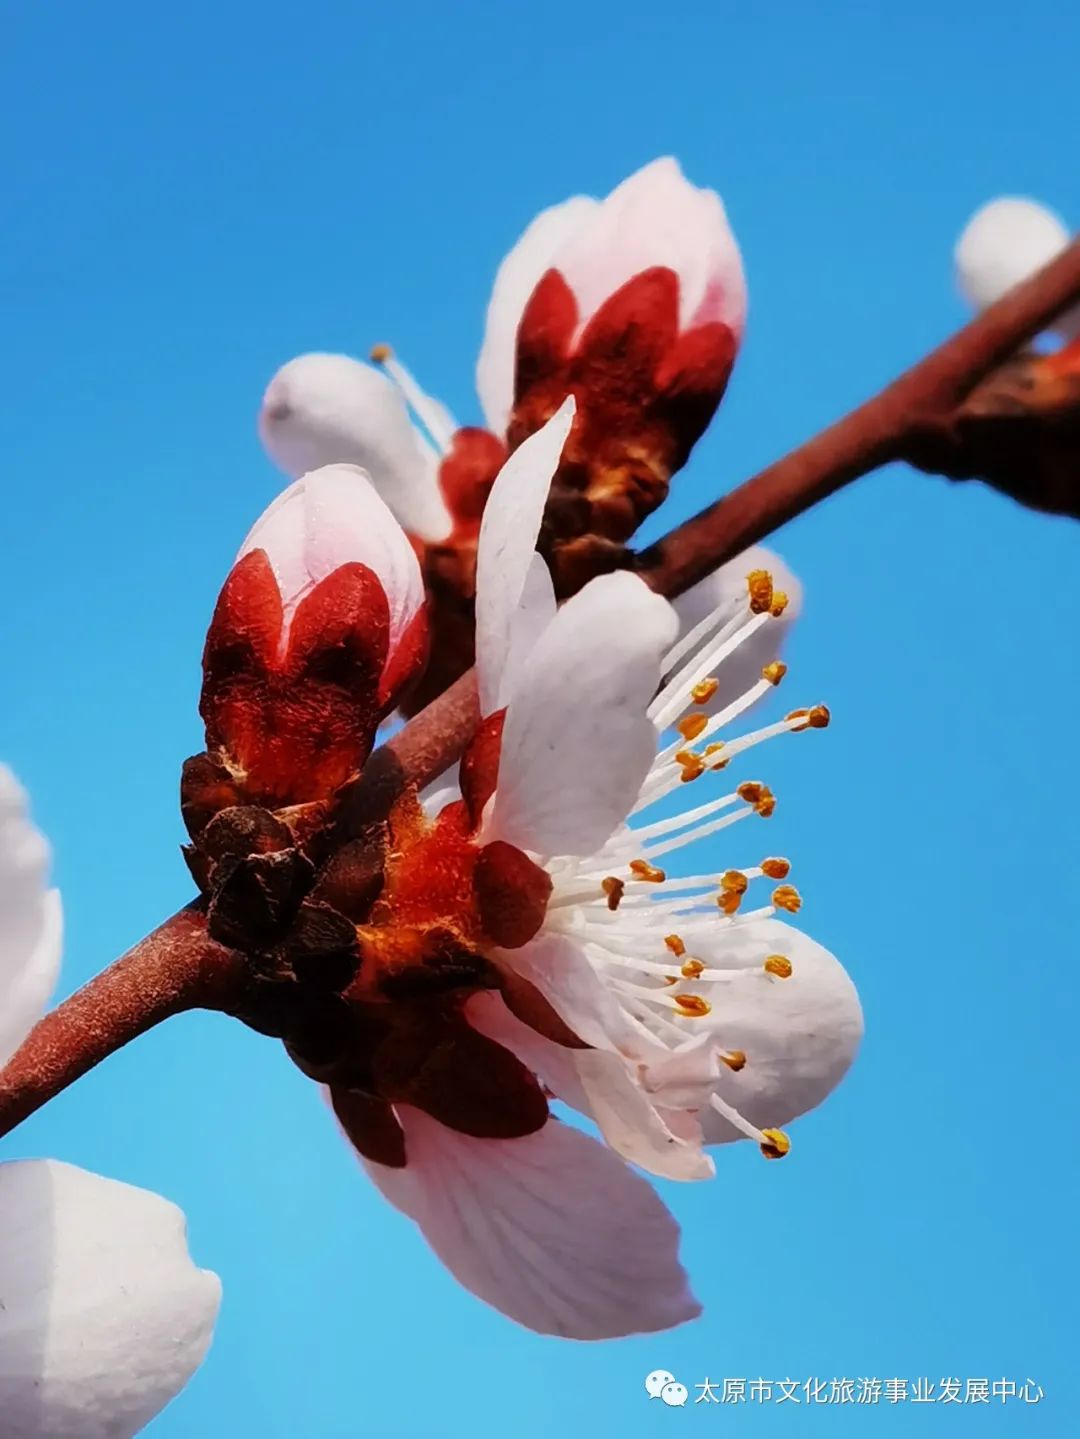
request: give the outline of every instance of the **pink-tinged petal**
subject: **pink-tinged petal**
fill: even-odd
[[[407,1163],[402,1169],[364,1163],[384,1197],[416,1222],[428,1243],[458,1281],[479,1298],[533,1331],[589,1341],[660,1331],[694,1318],[701,1312],[678,1260],[678,1225],[652,1189],[608,1148],[553,1118],[541,1130],[524,1138],[496,1141],[475,1139],[451,1132],[418,1111],[402,1106],[397,1110],[405,1131]]]
[[[478,542],[476,584],[476,652],[481,711],[485,716],[499,707],[503,675],[508,662],[518,609],[524,597],[550,486],[574,418],[575,401],[569,396],[548,422],[515,450],[498,474],[485,507]],[[528,599],[535,608],[538,591],[535,576]]]
[[[490,838],[500,838],[543,855],[587,855],[600,848],[630,812],[655,754],[656,734],[645,710],[656,692],[661,658],[673,639],[677,622],[671,606],[650,591],[639,577],[623,572],[595,578],[565,604],[537,642],[507,711]]]
[[[1063,220],[1050,208],[1026,198],[1002,197],[990,202],[977,211],[968,223],[957,242],[954,257],[958,287],[975,310],[985,309],[1052,260],[1068,246],[1072,237]],[[1053,330],[1069,340],[1080,333],[1080,306],[1068,312],[1053,324]]]
[[[437,456],[420,440],[410,421],[404,397],[383,373],[350,357],[338,354],[310,353],[295,358],[279,369],[265,392],[258,420],[259,435],[272,461],[294,479],[325,466],[342,463],[357,465],[368,472],[376,489],[408,532],[425,539],[441,539],[450,530],[450,519],[439,488]]]
[[[123,1439],[140,1431],[182,1389],[203,1360],[210,1343],[221,1297],[218,1277],[194,1267],[188,1254],[183,1213],[159,1196],[53,1161],[29,1161],[0,1164],[0,1429],[7,1439]]]
[[[389,648],[391,656],[424,603],[424,588],[419,563],[408,538],[365,472],[350,464],[333,464],[306,474],[289,486],[263,513],[241,546],[237,560],[258,549],[266,553],[282,596],[286,627],[301,602],[320,582],[341,567],[355,562],[364,565],[377,576],[386,595],[390,617]]]
[[[659,265],[674,271],[679,279],[679,318],[681,331],[716,321],[724,324],[739,338],[744,327],[747,301],[745,280],[739,250],[718,194],[688,183],[676,160],[667,156],[652,162],[621,183],[553,255],[551,263],[565,278],[577,299],[581,329],[609,296],[636,275]]]
[[[682,1181],[704,1180],[715,1176],[715,1168],[712,1159],[702,1151],[700,1134],[688,1140],[676,1134],[665,1121],[655,1102],[634,1078],[634,1064],[618,1054],[596,1050],[575,1052],[575,1065],[593,1116],[607,1144],[624,1159],[659,1177]]]
[[[766,570],[773,576],[774,590],[785,593],[789,602],[781,615],[768,621],[745,640],[715,671],[720,685],[712,698],[699,708],[710,714],[717,713],[745,693],[762,678],[762,667],[780,657],[791,630],[801,613],[803,593],[802,584],[779,556],[765,547],[755,545],[722,566],[672,602],[678,616],[680,638],[717,609],[728,609],[746,603],[747,577],[753,570]],[[688,655],[678,663],[687,663]]]
[[[42,1015],[55,986],[59,971],[62,936],[62,915],[59,891],[47,888],[50,847],[28,818],[28,798],[7,765],[0,764],[0,1068],[4,1065]]]
[[[591,197],[575,196],[538,214],[503,261],[497,273],[487,313],[484,337],[477,363],[476,385],[488,428],[501,437],[505,434],[514,396],[517,331],[525,305],[558,250],[596,212],[599,202]]]
[[[693,953],[708,964],[741,970],[729,980],[690,986],[711,1002],[710,1026],[725,1050],[742,1050],[747,1064],[737,1073],[721,1066],[716,1088],[722,1097],[759,1128],[780,1127],[820,1104],[841,1081],[855,1058],[863,1033],[863,1016],[855,986],[839,962],[829,952],[806,935],[781,921],[766,920],[747,925],[693,936]],[[744,1137],[715,1111],[700,1113],[707,1143],[720,1143]],[[764,972],[763,961],[772,953],[790,959],[793,971],[787,980]],[[686,1021],[687,1028],[702,1021]]]

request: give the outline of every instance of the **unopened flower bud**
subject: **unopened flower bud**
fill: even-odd
[[[266,510],[245,541],[218,600],[206,642],[201,703],[209,752],[219,759],[245,799],[273,808],[325,798],[360,768],[369,753],[378,724],[422,666],[426,654],[427,622],[419,565],[409,541],[363,472],[347,464],[320,468],[294,483]]]

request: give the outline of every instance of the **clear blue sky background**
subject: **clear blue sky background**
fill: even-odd
[[[464,420],[477,418],[471,371],[497,260],[537,208],[579,190],[601,193],[653,155],[675,152],[692,178],[722,191],[745,252],[752,294],[748,339],[723,412],[677,485],[664,522],[688,513],[842,412],[964,320],[951,283],[951,245],[973,207],[999,191],[1037,194],[1077,221],[1078,19],[1061,4],[641,3],[188,3],[183,6],[6,0],[0,76],[4,209],[0,391],[4,395],[0,751],[25,779],[54,847],[68,915],[66,992],[189,897],[176,796],[179,762],[202,746],[196,710],[203,629],[237,543],[279,483],[253,431],[260,390],[280,362],[307,348],[354,350],[387,339]],[[831,703],[834,728],[773,747],[760,765],[782,798],[768,848],[795,856],[807,927],[845,960],[863,992],[869,1032],[857,1068],[826,1108],[796,1126],[789,1161],[766,1165],[749,1145],[721,1152],[716,1184],[670,1191],[706,1317],[668,1336],[578,1347],[520,1332],[459,1289],[364,1180],[309,1086],[273,1043],[217,1017],[190,1016],[128,1048],[3,1144],[3,1157],[48,1153],[163,1192],[187,1210],[195,1255],[223,1276],[226,1297],[212,1356],[189,1390],[150,1429],[156,1439],[190,1436],[642,1436],[738,1423],[739,1433],[1075,1434],[1077,1014],[1075,647],[1080,529],[1018,510],[999,497],[894,470],[867,481],[790,527],[778,543],[808,588],[785,695]],[[1041,1407],[954,1408],[663,1410],[641,1387],[656,1366],[690,1383],[730,1376],[1031,1377],[1047,1390]]]

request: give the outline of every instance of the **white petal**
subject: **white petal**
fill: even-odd
[[[467,1289],[519,1323],[538,1332],[580,1339],[601,1339],[666,1329],[700,1314],[677,1257],[679,1227],[653,1190],[612,1152],[580,1132],[552,1118],[541,1131],[517,1140],[480,1140],[452,1132],[420,1112],[400,1106],[409,1162],[399,1170],[367,1162],[365,1166],[386,1198],[414,1220],[437,1255]]]
[[[1049,262],[1066,248],[1071,238],[1068,228],[1057,214],[1047,207],[1026,198],[1004,197],[990,202],[977,211],[961,234],[955,252],[957,282],[964,296],[976,310],[985,309]],[[1069,338],[1080,329],[1080,310],[1075,310],[1053,327]]]
[[[450,519],[438,485],[437,458],[422,445],[409,419],[405,403],[397,388],[379,371],[346,355],[311,353],[292,359],[277,372],[265,392],[259,416],[259,434],[271,459],[293,479],[329,464],[352,463],[368,471],[378,491],[407,530],[425,539],[441,538],[450,530]]]
[[[481,712],[486,715],[499,707],[499,694],[508,658],[516,614],[523,597],[552,480],[574,417],[575,403],[571,395],[544,426],[524,441],[504,464],[493,485],[483,513],[477,553],[476,597],[476,652]]]
[[[490,834],[541,854],[587,855],[598,849],[627,817],[655,754],[656,736],[645,710],[656,691],[661,658],[677,629],[674,611],[636,576],[623,572],[595,578],[563,606],[536,644],[507,711]]]
[[[701,1150],[701,1128],[690,1116],[677,1134],[660,1106],[681,1105],[684,1095],[670,1085],[694,1079],[693,1102],[700,1104],[719,1068],[712,1056],[716,1045],[695,1046],[692,1061],[672,1055],[658,1043],[651,1043],[635,1029],[572,935],[544,934],[520,949],[501,953],[500,962],[533,984],[567,1025],[595,1049],[568,1049],[538,1035],[509,1012],[500,996],[486,992],[469,1000],[468,1017],[473,1026],[517,1055],[559,1098],[597,1123],[605,1140],[623,1158],[656,1175],[677,1180],[696,1180],[714,1177],[714,1164]],[[648,1073],[656,1082],[657,1094],[646,1094],[635,1078],[639,1068],[637,1058],[657,1058]]]
[[[46,888],[49,859],[49,845],[28,819],[28,799],[8,767],[0,763],[0,1068],[4,1065],[42,1015],[55,986],[59,971],[62,935],[62,915],[59,891]]]
[[[159,1196],[50,1160],[0,1164],[0,1427],[6,1439],[123,1439],[138,1432],[176,1395],[199,1366],[209,1346],[220,1301],[218,1277],[194,1267],[187,1252],[183,1213]]]
[[[746,579],[751,570],[765,569],[772,575],[775,589],[788,595],[788,605],[781,615],[765,624],[748,637],[719,667],[715,674],[720,684],[713,698],[699,708],[708,713],[716,713],[744,694],[761,679],[762,667],[778,658],[802,607],[802,584],[780,557],[765,547],[755,545],[722,566],[672,602],[678,616],[680,638],[714,611],[744,600],[747,592]]]
[[[532,984],[550,1004],[574,1034],[587,1044],[605,1050],[626,1044],[630,1030],[625,1013],[586,956],[578,940],[570,934],[543,930],[537,937],[518,949],[498,951],[497,962]]]
[[[679,312],[681,328],[718,319],[740,337],[744,326],[747,302],[745,280],[739,250],[718,194],[688,183],[675,159],[667,156],[650,163],[621,183],[553,257],[552,264],[563,274],[577,298],[583,326],[608,297],[639,272],[659,265],[675,270],[680,282]]]
[[[555,617],[557,603],[550,572],[543,556],[534,553],[528,569],[520,601],[511,623],[506,652],[494,708],[502,708],[508,704],[523,675],[526,671],[537,642]]]
[[[660,1177],[684,1181],[714,1178],[715,1168],[710,1157],[702,1152],[700,1137],[689,1142],[673,1133],[662,1117],[653,1101],[635,1081],[629,1063],[622,1056],[597,1050],[575,1052],[575,1064],[593,1115],[606,1142],[623,1158]]]
[[[526,304],[539,281],[551,265],[553,255],[587,220],[599,205],[598,201],[590,197],[576,196],[539,213],[504,259],[497,273],[487,312],[484,337],[477,363],[476,385],[488,428],[501,437],[505,434],[514,397],[517,330]]]
[[[706,996],[712,1004],[711,1026],[725,1049],[744,1051],[747,1064],[738,1074],[722,1067],[716,1088],[752,1124],[761,1128],[782,1126],[821,1103],[844,1077],[856,1054],[863,1032],[863,1017],[856,989],[842,966],[828,951],[800,931],[775,919],[719,931],[711,943],[704,933],[686,941],[706,964],[742,969],[731,981],[693,985],[694,991]],[[724,1142],[743,1137],[714,1110],[700,1116],[708,1143]],[[765,974],[761,965],[771,952],[790,958],[794,970],[787,980]],[[684,1021],[688,1034],[701,1020]]]
[[[272,503],[255,524],[239,550],[238,560],[254,549],[265,550],[283,596],[287,622],[300,602],[321,580],[346,563],[361,563],[373,571],[381,581],[390,606],[390,643],[391,651],[424,602],[424,587],[418,560],[409,540],[365,472],[351,465],[335,464],[318,469],[294,482]]]

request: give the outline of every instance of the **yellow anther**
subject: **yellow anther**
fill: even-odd
[[[769,613],[775,618],[779,617],[787,607],[789,600],[788,595],[782,591],[775,591],[773,595],[773,602]]]
[[[613,911],[617,910],[622,900],[625,888],[625,883],[622,879],[612,876],[602,879],[601,888],[606,897],[609,910]]]
[[[808,719],[809,726],[815,728],[824,728],[828,726],[831,719],[831,715],[828,707],[823,704],[819,704],[810,709]]]
[[[722,890],[717,894],[716,903],[725,915],[732,915],[737,911],[741,903],[742,897],[741,893],[731,890]]]
[[[765,971],[781,979],[786,979],[791,977],[793,970],[792,962],[784,955],[774,954],[767,957],[763,966]]]
[[[687,958],[681,968],[681,973],[684,978],[689,979],[696,979],[703,971],[705,967],[704,963],[700,960],[695,958]]]
[[[761,670],[762,677],[774,686],[778,685],[787,673],[787,665],[777,660],[765,665]]]
[[[725,1065],[734,1072],[739,1072],[745,1067],[746,1061],[746,1056],[744,1052],[740,1050],[736,1050],[725,1054],[721,1054],[720,1058]]]
[[[776,907],[793,914],[798,912],[802,905],[802,899],[797,889],[790,885],[781,885],[773,892],[772,902]]]
[[[651,883],[661,883],[666,880],[666,872],[643,859],[637,859],[630,862],[629,868],[636,879]]]
[[[772,575],[766,570],[759,569],[748,573],[747,581],[750,609],[755,614],[762,614],[770,611],[774,597]]]
[[[770,789],[761,782],[754,781],[741,783],[737,788],[736,794],[747,803],[753,806],[757,814],[763,817],[770,817],[775,810],[776,802],[775,797]]]
[[[762,860],[760,867],[764,875],[770,879],[781,880],[786,879],[791,869],[790,861],[781,857],[770,857]]]
[[[711,1013],[711,1006],[707,1001],[698,995],[684,994],[677,994],[672,997],[683,1014],[689,1017],[703,1017]]]
[[[799,722],[793,726],[792,733],[800,732],[809,727],[810,719],[809,721],[810,711],[806,708],[801,708],[789,712],[785,717],[785,721],[789,723],[795,721]]]
[[[664,942],[669,951],[680,958],[686,953],[684,941],[676,934],[670,934],[665,937]]]
[[[680,776],[681,782],[686,783],[699,778],[704,772],[706,767],[702,757],[690,750],[682,750],[676,753],[674,757],[682,772]]]
[[[715,677],[707,677],[693,686],[690,692],[692,700],[697,704],[704,704],[714,696],[719,687],[719,680]]]
[[[766,1129],[761,1132],[765,1141],[760,1146],[761,1151],[767,1159],[779,1159],[784,1157],[789,1153],[791,1146],[790,1138],[781,1130],[777,1129]]]
[[[390,345],[384,343],[373,345],[368,356],[373,364],[382,364],[393,357],[393,351]]]
[[[744,872],[737,870],[730,870],[721,875],[720,884],[722,890],[739,894],[744,894],[748,886],[748,879]]]
[[[704,752],[707,758],[712,756],[718,754],[725,749],[725,744],[722,740],[707,745]],[[726,768],[730,762],[730,758],[724,758],[708,766],[712,771],[718,771]]]
[[[691,742],[699,736],[706,727],[708,722],[708,717],[702,713],[690,713],[677,723],[676,728],[681,735],[687,742]]]

